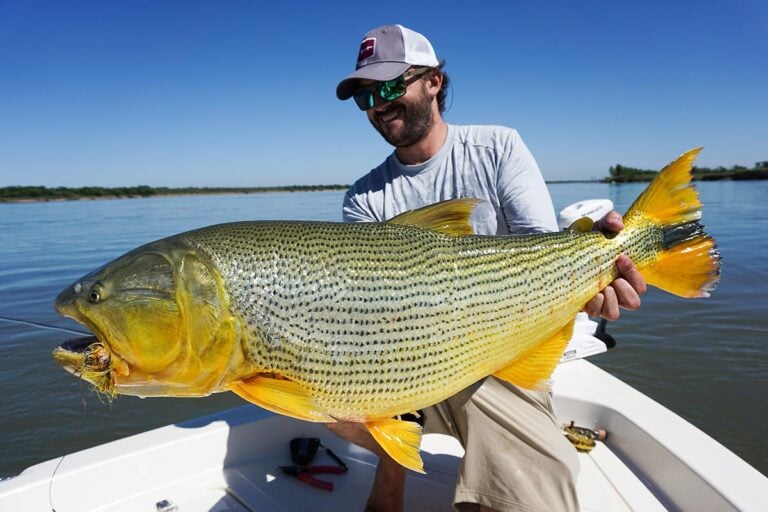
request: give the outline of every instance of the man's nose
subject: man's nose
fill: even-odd
[[[373,95],[374,104],[371,108],[376,111],[379,111],[385,106],[392,102],[387,100],[386,100],[376,91]]]

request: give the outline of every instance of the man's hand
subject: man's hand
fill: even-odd
[[[599,316],[610,320],[615,320],[619,318],[620,314],[619,308],[634,310],[639,308],[641,304],[640,295],[645,294],[647,289],[645,279],[637,270],[630,258],[624,255],[620,255],[616,262],[618,277],[609,285],[586,304],[583,310],[590,316],[595,317]],[[607,234],[617,233],[624,228],[622,217],[618,212],[612,211],[595,223],[595,229]]]

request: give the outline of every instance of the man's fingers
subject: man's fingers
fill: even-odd
[[[641,304],[641,300],[639,295],[629,282],[622,278],[618,278],[612,282],[610,286],[614,291],[617,298],[617,303],[619,307],[630,310],[635,310],[639,308]]]
[[[602,218],[597,221],[594,225],[594,230],[609,234],[619,233],[624,227],[622,215],[615,211],[611,211]]]
[[[619,277],[625,280],[633,290],[638,297],[647,292],[647,285],[645,279],[635,266],[631,259],[625,255],[620,255],[616,262],[616,266],[618,271]]]
[[[601,293],[599,293],[589,301],[585,306],[583,310],[587,315],[591,317],[595,317],[600,316],[601,311],[604,300],[604,295]]]
[[[607,286],[602,292],[604,297],[604,301],[600,312],[600,316],[609,320],[614,320],[618,319],[620,315],[619,304],[616,293],[613,286]]]
[[[599,316],[609,320],[617,320],[620,315],[620,308],[631,310],[639,309],[641,302],[640,296],[648,291],[645,279],[635,266],[631,259],[625,255],[620,255],[616,261],[618,276],[614,281],[586,304],[583,310],[590,316],[595,317]]]

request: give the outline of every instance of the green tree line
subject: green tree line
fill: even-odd
[[[694,180],[710,181],[719,180],[737,180],[768,179],[768,161],[761,161],[755,163],[753,168],[737,165],[727,168],[722,166],[715,168],[693,166],[692,171]],[[635,168],[617,164],[609,168],[609,175],[601,181],[615,183],[649,181],[656,175],[658,171]]]
[[[106,198],[129,198],[176,195],[215,194],[239,194],[273,192],[297,192],[348,189],[348,185],[335,185],[300,185],[268,187],[233,188],[223,187],[186,187],[180,188],[158,187],[152,187],[145,185],[126,187],[72,187],[16,186],[0,187],[0,202],[6,202],[30,200],[44,201],[57,200],[68,200]]]

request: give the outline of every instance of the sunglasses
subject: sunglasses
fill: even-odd
[[[393,79],[381,82],[377,82],[370,86],[360,89],[352,95],[358,107],[364,111],[374,107],[375,97],[376,92],[385,102],[389,102],[401,97],[406,93],[407,87],[414,79],[434,69],[426,66],[422,68],[412,69]]]

